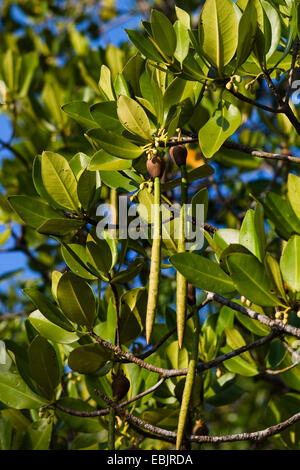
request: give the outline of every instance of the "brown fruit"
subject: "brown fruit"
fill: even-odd
[[[195,425],[193,429],[193,435],[200,436],[205,436],[209,435],[209,430],[205,422],[201,420],[197,420]]]
[[[151,158],[153,159],[147,160],[146,164],[148,172],[153,179],[157,177],[160,178],[162,177],[165,167],[164,161],[158,156],[155,156]]]
[[[181,166],[186,164],[187,157],[188,153],[187,148],[184,146],[186,145],[178,145],[171,147],[169,152],[172,159],[177,166]]]
[[[130,387],[130,383],[126,376],[121,373],[119,373],[113,377],[112,386],[113,398],[117,401],[121,400],[127,393]]]

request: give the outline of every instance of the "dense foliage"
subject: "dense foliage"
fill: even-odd
[[[1,359],[0,370],[0,449],[126,449],[134,446],[144,449],[190,448],[195,449],[299,449],[300,359],[300,179],[298,175],[300,122],[297,89],[300,2],[288,0],[209,0],[202,2],[158,2],[152,11],[147,2],[137,2],[133,15],[144,14],[143,30],[126,29],[130,41],[118,48],[110,45],[103,49],[93,42],[120,14],[113,2],[84,2],[2,2],[2,16],[0,60],[1,110],[11,119],[12,137],[0,143],[8,153],[1,163],[0,219],[6,228],[0,235],[3,252],[22,251],[35,278],[10,272],[2,276],[6,287],[0,292],[3,314],[0,318]],[[141,238],[121,236],[121,230],[136,227],[132,211],[125,227],[121,224],[124,213],[137,207]],[[109,202],[115,210],[109,227],[99,230],[104,214],[98,206]],[[186,244],[186,226],[203,237],[203,245]],[[202,207],[205,220],[197,220],[197,204]],[[123,207],[119,213],[118,197],[122,195]],[[174,217],[171,210],[176,201],[178,210]]]

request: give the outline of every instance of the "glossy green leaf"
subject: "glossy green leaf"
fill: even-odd
[[[74,331],[72,324],[68,320],[58,308],[57,306],[53,304],[49,298],[44,295],[38,290],[34,288],[25,288],[24,292],[30,299],[36,307],[49,321],[62,328],[68,331]]]
[[[17,373],[7,372],[0,374],[0,400],[9,407],[17,409],[35,409],[39,408],[47,403],[45,399],[38,395],[34,393]]]
[[[234,105],[228,102],[220,109],[217,109],[213,115],[199,131],[199,144],[205,157],[210,158],[219,150],[222,145],[238,128],[241,124],[242,120],[242,116],[238,108]]]
[[[107,102],[97,103],[90,108],[90,113],[95,122],[93,127],[96,128],[96,123],[103,129],[110,131],[119,133],[124,129],[120,122],[118,117],[117,110],[117,101],[105,101]]]
[[[121,271],[114,276],[112,280],[112,283],[117,284],[125,284],[128,282],[132,281],[141,271],[145,265],[145,259],[143,258],[138,257],[134,259],[134,260],[127,269]]]
[[[233,328],[225,327],[226,342],[233,350],[237,349],[246,345],[246,343],[240,332],[235,328]],[[255,362],[251,355],[249,351],[246,351],[239,356],[244,359],[248,362],[255,365]]]
[[[300,200],[299,196],[300,192],[300,177],[291,173],[288,176],[288,193],[287,193],[289,201],[293,210],[299,219],[300,221]]]
[[[136,101],[124,95],[119,97],[117,105],[117,111],[119,119],[123,126],[129,131],[139,136],[147,141],[151,140],[151,132],[150,123],[148,118],[144,110],[140,104]]]
[[[168,18],[164,14],[157,10],[153,9],[151,13],[151,28],[154,40],[158,46],[161,51],[166,55],[170,57],[174,54],[176,47],[176,35],[172,24]]]
[[[63,111],[68,115],[78,122],[80,124],[81,124],[84,129],[91,129],[95,127],[96,127],[96,125],[91,116],[88,103],[83,102],[79,101],[73,101],[62,106]]]
[[[63,275],[59,281],[57,288],[57,295],[59,303],[65,315],[72,321],[79,325],[83,325],[90,329],[93,325],[96,317],[96,302],[94,293],[90,286],[82,279],[72,273],[68,272],[63,274]]]
[[[120,334],[121,342],[125,344],[132,341],[138,337],[144,328],[145,322],[147,303],[147,291],[143,288],[136,288],[124,293],[121,298],[120,325]]]
[[[289,287],[294,291],[300,291],[300,236],[294,234],[289,240],[285,247],[280,260],[280,267],[282,274],[283,278]]]
[[[160,54],[155,47],[141,32],[134,30],[125,29],[126,32],[130,40],[135,47],[147,58],[155,61],[162,62],[163,60],[162,56]]]
[[[97,188],[99,187],[100,175],[94,172],[88,170],[84,170],[79,178],[77,188],[78,198],[83,208],[88,211],[92,203],[96,193]]]
[[[122,173],[118,171],[103,171],[105,172],[101,172],[101,178],[102,182],[110,188],[115,189],[120,192],[126,192],[130,193],[135,192],[139,188],[139,184],[127,177]]]
[[[59,366],[55,350],[47,340],[38,334],[30,345],[28,354],[29,358],[29,369],[32,376],[38,384],[43,393],[49,400],[53,399],[55,390],[60,380],[60,375]]]
[[[130,169],[132,165],[131,160],[127,160],[120,158],[114,156],[109,154],[103,150],[100,150],[94,154],[92,158],[88,167],[89,171],[94,171],[99,170],[104,171],[121,170]]]
[[[44,418],[34,422],[27,428],[26,433],[24,445],[26,450],[49,450],[52,435],[53,425],[52,423],[48,423],[48,420]]]
[[[38,331],[40,335],[49,340],[57,343],[66,344],[74,343],[79,339],[76,333],[71,332],[64,329],[58,326],[50,321],[43,315],[38,311],[40,310],[36,310],[29,315],[29,320],[33,327]]]
[[[102,276],[107,276],[110,271],[112,267],[113,262],[112,253],[108,244],[106,240],[98,238],[96,242],[89,234],[88,236],[86,245],[86,249],[88,261],[88,265],[93,267]]]
[[[249,1],[243,13],[239,23],[238,36],[237,56],[237,60],[236,69],[245,62],[249,56],[251,52],[255,38],[256,34],[257,26],[257,12],[254,1]]]
[[[89,344],[75,348],[70,354],[68,362],[69,367],[73,370],[83,374],[93,374],[99,370],[110,359],[111,355],[104,347],[97,343],[92,343],[94,344]]]
[[[265,251],[265,243],[264,223],[262,205],[257,206],[255,211],[251,210],[251,209],[247,211],[240,230],[239,237],[239,243],[244,246],[252,253],[262,262],[264,257]]]
[[[186,27],[184,28],[190,29],[191,25],[191,18],[188,12],[181,8],[177,6],[175,6],[176,15],[178,20]]]
[[[187,56],[189,52],[190,42],[190,37],[187,29],[185,25],[180,21],[176,21],[174,25],[174,28],[177,40],[176,48],[174,53],[174,57],[182,64],[184,60]]]
[[[199,38],[201,46],[205,55],[211,64],[222,74],[224,66],[228,64],[234,55],[236,51],[238,39],[238,21],[232,2],[228,0],[206,0],[201,15],[199,25]]]
[[[241,357],[237,356],[227,360],[223,363],[226,368],[227,369],[231,372],[233,372],[243,376],[249,377],[254,376],[258,374],[258,370],[256,366],[251,363],[248,362]],[[226,346],[222,348],[222,353],[227,353],[231,352],[231,348],[227,346]]]
[[[143,149],[132,143],[127,139],[111,132],[108,132],[102,129],[95,129],[88,131],[87,136],[101,148],[112,155],[122,158],[127,159],[136,159],[143,153]]]
[[[74,244],[65,244],[61,246],[61,252],[64,260],[68,267],[72,270],[74,274],[85,279],[94,280],[98,278],[89,271],[88,264],[88,258],[86,252],[85,246],[78,244],[72,243]]]
[[[112,86],[112,81],[110,69],[105,65],[101,66],[99,83],[98,83],[100,91],[102,92],[103,96],[106,100],[114,100],[115,98]]]
[[[275,287],[268,275],[264,265],[259,262],[255,257],[249,254],[240,253],[236,253],[228,256],[227,261],[230,271],[231,276],[236,288],[240,293],[242,295],[256,304],[264,306],[278,306],[282,304],[275,295]]]
[[[40,233],[48,235],[64,236],[69,233],[74,231],[78,231],[86,223],[82,220],[79,219],[53,218],[45,221],[35,229]]]
[[[57,219],[61,218],[63,221],[65,217],[61,215],[47,204],[41,200],[41,199],[29,196],[17,195],[19,196],[10,196],[8,199],[11,205],[20,218],[27,224],[31,227],[37,228],[49,219],[53,218]]]
[[[223,293],[223,294],[233,292],[235,287],[229,276],[220,268],[218,264],[208,259],[193,253],[179,253],[172,256],[170,260],[173,266],[190,282],[203,290],[214,292]]]
[[[266,197],[264,203],[264,207],[266,215],[271,221],[275,224],[276,230],[281,237],[288,240],[292,234],[300,234],[300,221],[293,210],[288,200],[284,199],[279,195],[273,192],[269,192]]]
[[[62,156],[53,152],[43,152],[41,162],[41,173],[44,187],[54,201],[63,207],[77,212],[80,205],[77,194],[77,182],[67,160]]]

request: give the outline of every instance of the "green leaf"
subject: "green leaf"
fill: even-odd
[[[114,276],[112,280],[112,283],[117,284],[127,283],[133,280],[142,270],[145,265],[145,259],[143,258],[138,257],[134,259],[134,260],[129,266],[128,268],[122,271],[121,271]]]
[[[65,344],[69,344],[75,342],[79,339],[76,333],[70,332],[58,326],[47,319],[39,310],[36,310],[29,315],[29,321],[33,326],[40,334],[40,335],[49,340],[58,343]]]
[[[127,160],[120,158],[114,156],[109,154],[103,150],[100,150],[94,154],[92,158],[88,167],[89,171],[94,171],[99,170],[103,171],[122,170],[129,169],[133,166],[131,160]]]
[[[112,86],[112,81],[110,69],[105,65],[102,65],[100,71],[99,88],[102,93],[105,100],[114,100],[115,98]]]
[[[82,220],[78,219],[54,218],[45,221],[39,226],[35,229],[40,233],[49,235],[64,236],[69,233],[74,231],[78,231],[86,223]]]
[[[99,186],[100,175],[94,172],[88,170],[84,170],[79,178],[77,188],[78,198],[83,208],[88,211],[92,203],[95,196],[96,191]]]
[[[78,347],[71,352],[69,357],[68,364],[71,369],[77,372],[84,374],[93,374],[103,367],[108,360],[110,359],[111,355],[101,344],[97,343],[92,343],[94,344],[89,344]]]
[[[188,12],[177,6],[175,6],[176,15],[178,20],[184,25],[186,29],[190,29],[191,25],[191,18]]]
[[[292,290],[297,292],[300,291],[300,236],[294,234],[290,239],[286,245],[282,254],[280,261],[280,266],[283,278],[287,284]]]
[[[85,279],[91,280],[95,280],[98,278],[88,270],[88,258],[86,252],[85,246],[78,244],[72,243],[74,244],[65,244],[61,246],[61,250],[62,256],[64,260],[67,265],[76,275]]]
[[[47,403],[47,401],[33,392],[18,374],[9,372],[4,373],[0,374],[0,400],[9,407],[17,409],[35,409],[39,408]]]
[[[147,304],[147,291],[143,288],[136,288],[124,293],[121,298],[120,325],[120,336],[122,344],[130,343],[139,336],[143,329],[144,328]]]
[[[119,135],[106,131],[102,129],[95,129],[88,131],[87,136],[101,148],[102,148],[107,152],[115,156],[126,159],[136,159],[143,153],[143,149],[132,143],[127,139]]]
[[[206,158],[210,158],[219,150],[222,145],[238,128],[241,124],[242,120],[242,116],[238,108],[229,102],[225,102],[225,105],[221,109],[217,109],[213,115],[199,131],[199,144],[202,151]]]
[[[286,294],[283,281],[281,272],[280,267],[278,262],[271,254],[267,252],[265,258],[264,262],[268,271],[269,275],[273,280],[274,284],[276,285],[277,291],[282,298],[286,300]]]
[[[175,35],[176,33],[177,42],[176,49],[174,53],[174,57],[182,64],[184,60],[187,56],[189,52],[190,42],[190,38],[188,30],[184,24],[180,21],[176,21],[174,25]]]
[[[50,446],[53,424],[47,422],[49,421],[45,418],[34,422],[27,428],[26,433],[24,445],[25,445],[26,450],[48,450]]]
[[[59,309],[45,296],[35,288],[25,288],[23,291],[30,299],[38,310],[51,322],[68,331],[75,331],[72,325]]]
[[[251,363],[248,362],[241,357],[240,356],[236,356],[223,362],[224,366],[231,372],[233,372],[243,376],[249,377],[254,376],[258,374],[258,370],[256,366]],[[232,351],[231,347],[226,346],[222,348],[222,353],[228,353]]]
[[[56,203],[63,207],[77,212],[80,205],[77,193],[77,184],[76,179],[71,169],[67,160],[62,156],[53,152],[43,152],[41,163],[41,171],[43,183],[46,190]]]
[[[244,246],[252,253],[262,262],[264,258],[266,241],[265,240],[264,223],[262,206],[258,205],[255,211],[251,210],[251,209],[247,211],[240,230],[239,237],[239,243]]]
[[[219,266],[218,264],[208,259],[193,253],[180,253],[173,255],[170,259],[170,261],[175,268],[190,282],[203,290],[225,294],[226,293],[230,293],[234,291],[235,287],[230,278]]]
[[[281,36],[281,24],[280,17],[276,10],[269,2],[265,0],[260,0],[265,14],[264,19],[264,35],[266,39],[266,58],[267,60],[272,57],[278,46],[280,42]]]
[[[121,172],[117,171],[104,171],[106,172],[101,172],[101,177],[102,183],[103,183],[110,188],[115,189],[120,192],[127,192],[131,193],[135,191],[139,188],[139,184],[136,183],[136,182],[122,174]]]
[[[161,51],[168,56],[172,57],[175,51],[176,47],[176,35],[172,24],[168,18],[162,13],[157,10],[153,9],[151,13],[151,28],[154,40],[158,46]]]
[[[60,379],[60,375],[59,366],[55,350],[47,340],[38,334],[30,345],[28,354],[29,358],[29,369],[31,375],[38,384],[44,395],[50,400],[54,398],[55,391]]]
[[[281,237],[288,240],[292,234],[300,234],[300,221],[294,212],[288,200],[284,199],[280,196],[273,192],[269,192],[266,197],[264,203],[264,207],[266,215],[271,221],[275,224],[276,230]]]
[[[117,109],[118,116],[120,121],[124,127],[126,129],[134,134],[138,135],[146,141],[151,140],[151,132],[150,123],[148,118],[143,108],[134,100],[124,95],[123,95],[118,98]]]
[[[76,121],[80,124],[81,124],[84,129],[91,129],[95,127],[96,127],[91,115],[88,103],[83,102],[79,101],[73,101],[62,106],[63,111],[68,115],[70,116]]]
[[[229,0],[206,0],[200,17],[199,28],[199,41],[203,50],[203,52],[209,61],[219,72],[222,75],[223,70],[233,57],[236,51],[238,40],[238,21],[232,2]]]
[[[11,205],[20,218],[28,225],[36,229],[45,222],[49,219],[53,218],[57,219],[61,218],[63,221],[65,217],[61,215],[47,204],[38,198],[33,197],[29,196],[18,195],[16,196],[10,196],[8,199]]]
[[[82,279],[73,274],[74,273],[66,272],[60,279],[57,288],[57,295],[59,303],[65,315],[72,321],[79,325],[83,325],[90,329],[93,325],[96,317],[96,302],[94,293],[90,286]]]
[[[103,129],[118,133],[122,132],[123,127],[119,120],[117,112],[117,101],[108,101],[101,103],[97,103],[90,108],[90,113],[95,122]],[[94,122],[94,129],[96,126]]]
[[[163,58],[162,57],[155,47],[150,41],[149,39],[144,36],[141,32],[134,30],[125,29],[126,32],[130,40],[135,47],[147,58],[156,62],[163,62]]]
[[[289,201],[293,210],[299,219],[300,219],[300,200],[299,196],[300,192],[300,177],[291,173],[288,176],[288,193],[287,193]]]
[[[274,295],[275,291],[275,287],[269,277],[264,265],[259,262],[254,256],[243,253],[236,253],[228,256],[227,261],[232,279],[239,293],[256,304],[263,306],[275,306],[282,305],[278,298]]]
[[[106,240],[98,238],[96,242],[89,233],[87,240],[86,247],[87,257],[89,262],[89,266],[91,265],[102,277],[106,275],[107,276],[110,271],[112,267],[113,262],[112,253],[108,244]]]
[[[244,339],[240,333],[236,328],[233,328],[225,327],[225,331],[226,339],[227,344],[234,350],[246,345],[246,343]],[[255,362],[251,355],[249,351],[246,351],[239,356],[244,359],[248,362],[255,365]]]
[[[257,26],[257,12],[253,1],[248,1],[246,9],[244,11],[239,23],[238,36],[237,56],[237,60],[236,69],[245,62],[249,56],[251,52],[255,38],[256,34]]]

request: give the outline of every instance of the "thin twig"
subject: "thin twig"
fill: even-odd
[[[243,433],[219,436],[203,436],[189,435],[185,436],[185,440],[192,442],[209,443],[236,442],[237,441],[261,441],[271,436],[276,435],[295,423],[300,420],[300,412],[292,416],[288,419],[280,423],[262,430],[249,433]],[[154,434],[160,435],[175,441],[177,436],[175,432],[158,427],[148,423],[124,410],[118,405],[100,392],[99,393],[99,397],[111,407],[115,409],[118,414],[123,417],[131,423]]]
[[[293,50],[291,66],[289,76],[288,84],[285,97],[285,103],[288,103],[292,86],[294,73],[296,64],[299,47],[299,40],[298,36],[296,36],[294,44],[294,48]]]
[[[110,411],[110,408],[92,411],[81,411],[72,409],[64,406],[59,403],[56,403],[55,406],[62,411],[71,415],[82,417],[96,417],[108,415]],[[150,388],[134,397],[119,404],[122,408],[132,403],[153,392],[166,380],[163,376],[157,383]],[[94,391],[99,395],[98,390]]]
[[[242,313],[250,318],[258,320],[259,322],[268,326],[272,329],[276,331],[290,335],[295,337],[300,338],[300,329],[288,324],[284,325],[281,321],[271,319],[264,315],[258,313],[244,306],[242,306],[228,299],[224,298],[220,295],[215,293],[209,293],[214,300],[233,309]]]

